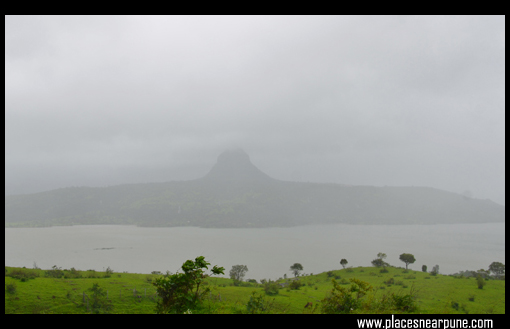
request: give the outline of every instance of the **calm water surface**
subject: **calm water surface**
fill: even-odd
[[[412,253],[417,261],[409,267],[414,270],[421,270],[421,265],[427,265],[429,270],[436,264],[440,266],[440,273],[449,274],[464,270],[486,269],[493,260],[505,263],[505,223],[489,224],[421,225],[346,225],[342,224],[305,226],[289,228],[237,229],[218,229],[186,227],[168,228],[144,228],[133,226],[100,225],[41,228],[5,228],[5,265],[33,267],[34,261],[39,268],[48,269],[55,265],[64,268],[74,267],[80,270],[94,269],[100,271],[110,267],[116,272],[149,273],[154,270],[177,272],[184,261],[203,255],[211,264],[225,267],[227,276],[232,266],[238,264],[247,265],[249,270],[245,278],[261,279],[266,278],[277,279],[285,274],[292,276],[289,267],[296,262],[303,265],[305,273],[317,273],[341,268],[339,262],[343,257],[349,261],[348,266],[371,266],[371,262],[380,251],[388,254],[386,261],[395,266],[406,266],[398,259],[401,253]]]

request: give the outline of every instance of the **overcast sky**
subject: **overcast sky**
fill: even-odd
[[[216,162],[218,155],[225,150],[242,147],[249,155],[253,164],[273,178],[285,180],[384,186],[428,186],[505,204],[505,17],[501,16],[203,16],[6,16],[5,61],[5,146],[6,194],[30,193],[70,186],[104,186],[131,183],[195,179],[204,176]]]

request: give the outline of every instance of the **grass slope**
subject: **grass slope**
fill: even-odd
[[[293,290],[286,287],[279,289],[278,294],[270,296],[265,295],[262,284],[243,283],[244,286],[234,286],[232,280],[224,278],[208,278],[207,285],[211,291],[205,303],[204,313],[247,313],[247,305],[251,297],[262,298],[271,305],[265,312],[274,313],[320,313],[320,301],[330,294],[333,287],[331,279],[335,278],[342,286],[348,287],[349,278],[355,278],[369,283],[374,288],[369,297],[376,300],[392,292],[399,294],[415,293],[419,313],[440,314],[485,314],[490,313],[505,314],[505,280],[488,280],[482,290],[477,288],[476,279],[441,275],[433,276],[429,274],[400,268],[388,267],[388,273],[380,273],[380,268],[368,267],[359,267],[325,272],[320,274],[302,276],[298,278],[302,285],[299,289]],[[96,283],[106,293],[113,306],[111,313],[155,313],[156,301],[155,289],[150,282],[158,275],[122,273],[110,273],[90,271],[74,272],[80,278],[73,278],[73,273],[64,269],[64,278],[45,277],[45,271],[37,269],[25,269],[6,267],[5,313],[91,313],[91,287]],[[10,277],[13,273],[21,273],[18,277],[35,276],[31,279]],[[291,278],[277,281],[283,284],[291,282]],[[305,308],[308,302],[317,308],[310,307]],[[87,299],[90,303],[87,309]]]

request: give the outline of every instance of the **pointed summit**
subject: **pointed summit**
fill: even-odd
[[[235,150],[225,151],[218,156],[217,162],[210,171],[204,178],[208,180],[249,182],[272,181],[273,179],[253,165],[250,160],[249,155],[241,149],[237,149]]]

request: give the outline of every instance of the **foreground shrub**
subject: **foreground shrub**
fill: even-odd
[[[321,312],[329,314],[368,313],[409,313],[416,312],[418,309],[416,302],[416,292],[412,287],[409,293],[404,293],[402,289],[397,293],[389,292],[378,297],[376,292],[372,288],[369,283],[353,278],[350,286],[346,288],[341,286],[333,279],[333,285],[334,287],[329,296],[321,301]],[[383,285],[380,289],[384,289]]]
[[[332,281],[333,285],[333,289],[330,294],[330,296],[322,300],[321,309],[322,312],[328,314],[347,314],[357,310],[361,307],[362,303],[361,299],[365,296],[368,291],[373,290],[369,283],[353,278],[350,279],[351,285],[347,288],[342,287],[333,279]]]
[[[271,301],[267,300],[264,296],[253,291],[252,295],[246,305],[246,307],[247,313],[252,314],[269,314],[274,312],[271,312],[271,311],[274,305],[274,299]]]
[[[15,294],[16,292],[17,287],[15,283],[13,281],[12,283],[6,284],[5,285],[5,291],[10,294]]]
[[[202,300],[206,293],[210,291],[210,288],[201,289],[201,285],[207,276],[204,271],[210,263],[205,261],[203,256],[198,256],[195,261],[187,260],[182,266],[183,273],[177,273],[172,275],[168,274],[162,277],[155,279],[153,283],[157,290],[158,295],[160,298],[157,303],[156,310],[157,313],[183,313],[189,310],[194,310],[200,307]],[[215,266],[211,270],[213,274],[224,274],[224,268]]]
[[[91,303],[91,312],[95,314],[106,314],[110,313],[113,309],[113,305],[111,301],[106,298],[106,292],[95,282],[92,287],[88,290],[92,292],[90,299]]]
[[[45,276],[48,277],[57,278],[61,278],[64,276],[64,272],[61,268],[54,265],[51,270],[49,270],[45,271]]]
[[[270,280],[264,283],[264,290],[267,295],[275,295],[279,294],[279,290],[280,286],[274,281]]]
[[[478,275],[476,279],[477,283],[478,289],[483,289],[483,285],[484,287],[486,283],[485,280],[481,277],[483,276]]]
[[[289,288],[292,290],[298,290],[303,284],[298,280],[294,280],[289,284]]]

